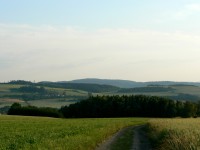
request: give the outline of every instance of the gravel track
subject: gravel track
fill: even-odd
[[[140,125],[142,126],[138,126],[128,127],[123,129],[118,132],[98,146],[95,150],[110,150],[111,145],[121,136],[128,130],[133,129],[134,135],[133,141],[133,145],[131,149],[129,150],[152,150],[152,149],[148,140],[146,136],[145,135],[144,131],[142,129],[146,125]]]

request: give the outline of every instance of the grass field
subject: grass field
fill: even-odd
[[[28,104],[40,107],[50,107],[59,108],[62,106],[68,105],[76,102],[83,98],[88,96],[88,92],[79,90],[67,89],[60,88],[56,88],[44,87],[49,91],[55,92],[59,94],[65,93],[68,96],[64,98],[58,98],[40,99],[26,101],[28,102],[27,104],[24,100],[17,98],[13,98],[12,95],[20,95],[24,93],[18,92],[13,92],[9,89],[18,88],[19,88],[24,85],[6,84],[0,84],[0,108],[6,106],[11,106],[14,102],[18,102],[22,104],[22,105],[26,105]]]
[[[200,87],[194,86],[173,86],[171,87],[177,90],[174,92],[178,93],[182,93],[194,95],[200,96]]]
[[[157,148],[159,150],[199,150],[200,148],[200,119],[194,119],[190,118],[192,119],[151,119],[149,122],[149,126],[150,136],[153,142]]]
[[[44,149],[52,150],[56,150],[54,149],[61,150],[63,149],[68,150],[92,150],[100,143],[119,130],[124,127],[146,123],[148,119],[140,118],[126,118],[104,119],[59,119],[49,118],[29,117],[9,116],[5,116],[1,115],[0,118],[0,150],[5,150],[9,149],[10,150],[23,149],[28,150],[39,149],[46,150]]]
[[[49,150],[54,149],[63,150],[61,149],[70,150],[94,150],[97,145],[124,127],[138,125],[148,123],[148,134],[152,143],[153,143],[155,148],[159,150],[196,150],[200,149],[200,119],[183,119],[179,118],[169,119],[156,119],[134,118],[115,118],[93,119],[60,119],[41,117],[28,117],[12,116],[0,115],[0,150],[15,150],[19,149],[26,150],[40,149],[44,150],[48,149]],[[131,137],[128,132],[127,133],[127,137]]]

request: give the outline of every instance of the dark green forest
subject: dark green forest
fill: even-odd
[[[19,104],[13,104],[10,109],[8,114],[13,115],[20,115],[43,116],[47,116],[58,117],[63,116],[66,118],[93,118],[116,117],[157,117],[161,118],[184,117],[195,117],[200,116],[200,103],[195,103],[187,101],[186,102],[180,101],[176,101],[166,98],[154,96],[134,95],[129,96],[92,96],[87,99],[68,106],[63,106],[60,110],[51,108],[39,108],[32,106],[23,106],[23,107]]]
[[[156,96],[133,95],[129,96],[102,96],[90,97],[89,99],[67,106],[61,108],[61,111],[65,117],[75,117],[79,118],[84,117],[137,117],[195,117],[200,115],[200,106],[198,103],[194,103],[187,101],[186,102],[180,101],[175,101],[168,98],[158,97]]]

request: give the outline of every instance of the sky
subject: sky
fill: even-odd
[[[83,78],[120,79],[139,81],[187,81],[200,82],[200,77],[200,5],[200,0],[127,0],[83,0],[20,0],[14,1],[8,0],[0,0],[0,82],[6,82],[11,80],[46,81],[65,81]]]

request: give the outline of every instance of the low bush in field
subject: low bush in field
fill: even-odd
[[[200,119],[152,119],[151,121],[150,119],[148,126],[148,130],[151,141],[158,150],[195,150],[200,149],[200,128],[199,123],[200,125]]]

